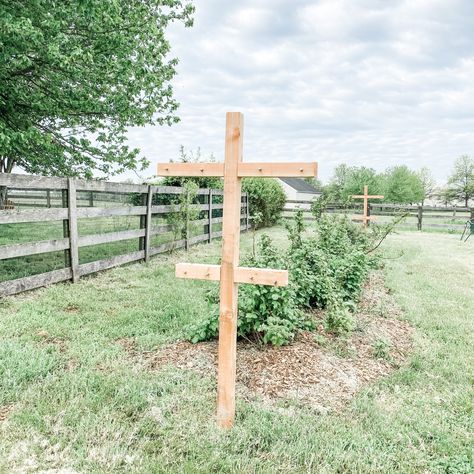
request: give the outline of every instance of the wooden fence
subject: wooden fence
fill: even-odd
[[[203,232],[193,236],[186,225],[185,237],[155,246],[151,244],[152,237],[172,231],[172,225],[166,222],[166,217],[178,211],[175,204],[156,204],[157,197],[178,195],[184,192],[183,188],[175,187],[130,184],[24,175],[0,174],[0,187],[6,187],[9,205],[6,210],[0,210],[0,238],[2,224],[36,223],[52,221],[62,221],[63,234],[62,238],[21,243],[11,243],[0,245],[0,261],[15,258],[60,251],[64,251],[64,268],[0,282],[0,297],[13,294],[69,279],[75,282],[82,276],[135,261],[142,260],[148,261],[151,256],[178,248],[187,248],[191,245],[201,242],[210,242],[214,238],[221,237],[221,231],[213,231],[213,224],[222,223],[221,211],[223,190],[199,189],[196,194],[200,200],[206,202],[193,205],[193,209],[199,210],[199,219],[192,222],[193,226],[202,226]],[[78,219],[99,218],[108,218],[116,216],[139,216],[139,228],[112,232],[78,235]],[[121,241],[137,238],[139,250],[86,263],[79,264],[79,249],[82,247]],[[19,195],[24,202],[33,194],[36,198],[39,193],[49,200],[35,208],[28,206],[24,208],[15,204],[14,197]],[[242,196],[241,230],[247,230],[249,226],[249,212],[247,194]],[[122,206],[109,205],[114,199],[108,200],[104,198],[104,194],[117,195],[128,195],[128,200],[118,199]],[[107,206],[95,207],[94,204],[102,200],[107,202]],[[162,218],[158,225],[153,224],[152,217]],[[57,196],[61,196],[61,208],[56,202]],[[138,199],[138,205],[132,203],[131,197]],[[94,199],[84,199],[84,193]]]
[[[428,229],[444,229],[450,231],[462,231],[465,226],[465,222],[469,219],[474,219],[474,208],[453,206],[449,207],[387,204],[370,204],[368,209],[369,215],[377,216],[381,216],[380,222],[384,222],[384,217],[394,217],[401,214],[407,214],[405,221],[399,225],[419,230]],[[315,220],[310,211],[311,203],[307,201],[288,200],[284,212],[284,217],[291,218],[298,209],[303,209],[305,220]],[[356,204],[345,206],[333,204],[328,204],[323,212],[352,215],[359,215],[363,213],[362,205]]]

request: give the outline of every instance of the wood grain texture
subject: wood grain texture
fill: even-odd
[[[70,263],[72,274],[72,280],[74,283],[78,281],[79,277],[78,272],[79,259],[78,246],[78,237],[77,214],[77,209],[76,194],[75,181],[69,177],[68,182],[68,214],[69,236],[70,246],[69,250],[70,254]]]
[[[238,168],[238,176],[243,177],[316,177],[318,170],[317,163],[305,163],[297,162],[293,163],[239,163]]]
[[[236,267],[234,273],[236,283],[263,285],[276,286],[288,286],[288,272],[285,270],[280,270],[260,268],[244,267]],[[196,279],[215,281],[220,280],[220,265],[203,264],[183,263],[177,263],[175,270],[175,274],[177,278]]]
[[[241,181],[238,175],[238,165],[242,162],[243,142],[243,115],[238,112],[229,112],[226,116],[225,151],[224,201],[222,234],[223,238],[221,265],[220,300],[218,359],[217,408],[217,419],[219,426],[227,428],[232,427],[235,416],[236,347],[237,331],[237,307],[238,285],[235,281],[234,273],[239,261],[240,227]]]
[[[64,250],[69,249],[69,238],[63,238],[61,239],[57,239],[42,241],[0,246],[0,260],[44,253]]]
[[[157,164],[157,176],[180,176],[197,177],[201,176],[206,177],[222,177],[224,174],[224,163],[163,163]]]
[[[8,281],[2,282],[0,284],[0,297],[11,295],[34,289],[67,280],[72,279],[72,273],[70,268],[66,268],[64,269],[56,270],[49,272]]]

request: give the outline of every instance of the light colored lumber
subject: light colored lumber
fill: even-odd
[[[211,176],[222,177],[224,174],[224,163],[161,163],[157,165],[157,176],[188,176],[192,177],[207,176]]]
[[[240,163],[238,167],[238,176],[243,177],[313,177],[317,176],[317,163],[300,163],[298,162],[294,163],[288,162],[290,163]]]

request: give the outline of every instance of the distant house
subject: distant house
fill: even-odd
[[[288,200],[310,201],[321,196],[322,192],[320,189],[318,189],[311,184],[300,178],[279,178],[280,181],[283,187],[286,194]]]

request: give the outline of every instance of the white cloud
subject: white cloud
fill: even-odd
[[[373,167],[380,170],[396,164],[406,164],[413,167],[430,166],[440,181],[446,176],[455,158],[462,153],[474,153],[474,87],[471,82],[474,75],[474,3],[467,0],[338,0],[303,1],[249,0],[238,3],[213,0],[199,0],[194,29],[174,27],[168,32],[174,55],[180,58],[177,76],[174,81],[175,96],[182,103],[179,113],[182,122],[170,128],[134,129],[130,131],[130,144],[140,147],[153,164],[144,176],[153,175],[156,162],[176,158],[179,145],[191,148],[201,147],[204,154],[212,153],[222,160],[225,111],[239,110],[245,113],[244,151],[246,160],[319,160],[321,177],[328,178],[334,166],[342,162]]]

